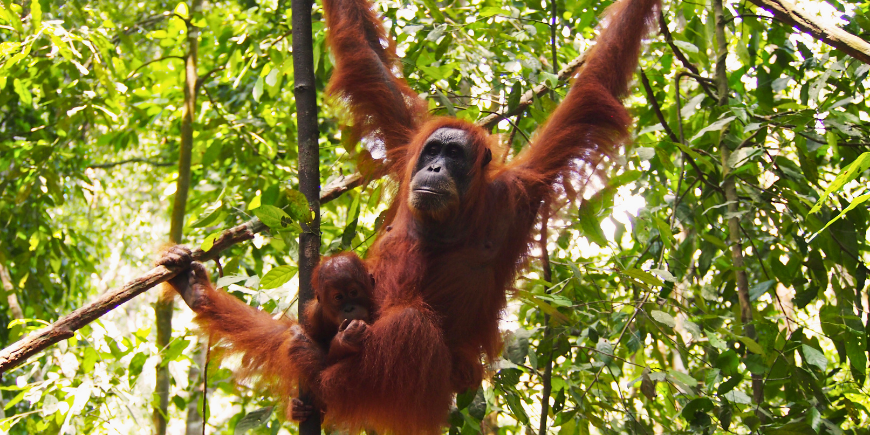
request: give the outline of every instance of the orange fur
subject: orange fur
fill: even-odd
[[[631,119],[621,102],[636,67],[642,39],[659,6],[659,0],[622,0],[608,11],[607,24],[567,96],[529,148],[511,162],[483,164],[486,153],[497,141],[481,128],[459,119],[426,119],[425,105],[400,77],[394,48],[368,0],[324,0],[329,43],[337,61],[329,89],[351,112],[354,136],[379,140],[386,149],[385,169],[399,181],[398,195],[390,207],[387,220],[368,254],[367,265],[375,280],[373,320],[359,352],[317,370],[319,353],[297,349],[286,342],[305,343],[288,336],[292,324],[276,321],[224,294],[210,293],[211,302],[202,319],[205,329],[228,340],[256,370],[273,378],[300,377],[317,380],[315,392],[329,410],[329,420],[352,432],[365,428],[393,434],[436,434],[445,424],[454,393],[478,386],[484,374],[483,362],[495,359],[502,348],[497,321],[506,304],[506,293],[526,260],[539,207],[557,192],[572,192],[567,182],[583,163],[611,153],[627,138]],[[468,131],[476,158],[471,183],[458,204],[448,214],[431,217],[417,213],[408,206],[408,186],[425,140],[438,128],[448,126]],[[278,381],[278,394],[285,394],[286,388]]]

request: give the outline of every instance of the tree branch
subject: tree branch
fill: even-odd
[[[838,27],[824,24],[804,10],[796,5],[786,0],[749,0],[754,4],[772,13],[778,20],[790,24],[835,48],[865,63],[870,65],[870,43]]]
[[[60,341],[72,337],[74,332],[145,291],[177,275],[184,268],[170,268],[163,266],[158,266],[120,287],[102,294],[94,301],[78,309],[45,328],[30,334],[25,338],[0,351],[0,375],[24,362],[27,358]],[[207,252],[197,249],[192,252],[192,259],[200,262],[217,258],[222,251],[240,242],[252,239],[255,234],[268,228],[256,218],[250,221],[226,231],[216,240],[212,248]]]
[[[125,79],[125,81],[130,79],[141,69],[153,63],[154,63],[169,59],[176,59],[186,61],[185,57],[174,55],[168,55],[170,56],[165,56],[150,60],[146,62],[139,66],[130,73]]]
[[[131,158],[115,162],[103,163],[97,164],[93,164],[89,165],[90,168],[99,169],[104,169],[111,168],[125,164],[130,163],[142,163],[151,165],[157,167],[162,167],[171,166],[175,164],[172,162],[163,162],[152,160],[145,158]]]
[[[32,333],[15,343],[0,351],[0,376],[21,364],[28,358],[58,342],[72,337],[75,331],[94,321],[115,308],[180,273],[183,269],[171,269],[164,266],[158,266],[118,288],[114,289],[102,294],[94,301],[68,315],[63,317],[47,327]],[[256,218],[223,232],[215,241],[212,248],[206,252],[199,249],[193,250],[192,257],[194,261],[204,262],[218,258],[221,252],[239,243],[252,239],[256,233],[262,232],[268,228],[259,219]],[[338,197],[340,193],[358,186],[362,184],[362,177],[356,174],[344,177],[329,184],[321,191],[321,205]]]
[[[516,107],[510,108],[497,114],[491,114],[479,120],[476,124],[485,128],[490,129],[501,120],[516,115],[532,104],[535,96],[540,96],[550,91],[550,89],[545,83],[541,83],[524,93]],[[588,50],[568,63],[559,71],[558,76],[559,81],[564,81],[573,76],[575,71],[584,63]]]

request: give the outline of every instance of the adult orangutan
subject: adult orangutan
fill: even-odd
[[[463,120],[427,117],[426,106],[397,74],[401,69],[393,46],[368,0],[324,0],[329,43],[337,61],[329,89],[351,111],[355,138],[367,137],[387,151],[383,167],[400,183],[386,223],[367,254],[366,263],[375,280],[373,322],[362,325],[356,352],[330,364],[317,364],[311,340],[288,323],[279,323],[234,299],[215,296],[223,293],[198,291],[206,288],[200,279],[179,289],[207,332],[221,337],[235,350],[243,353],[250,370],[275,378],[302,376],[327,408],[329,421],[351,430],[369,428],[388,433],[437,433],[445,423],[454,393],[479,386],[484,373],[483,362],[495,359],[501,348],[498,319],[506,303],[506,293],[526,259],[538,210],[583,164],[612,151],[627,138],[631,119],[621,102],[637,64],[642,39],[659,6],[659,0],[622,0],[609,9],[605,27],[566,97],[527,149],[505,165],[491,158],[497,139],[481,128]],[[261,336],[252,341],[251,330]]]

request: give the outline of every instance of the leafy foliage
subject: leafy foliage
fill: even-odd
[[[520,280],[504,324],[506,350],[481,390],[458,396],[450,433],[514,433],[539,429],[543,417],[549,433],[662,433],[869,434],[870,418],[867,378],[870,323],[867,283],[868,237],[869,66],[773,20],[768,13],[745,2],[725,3],[728,97],[722,106],[714,83],[716,52],[711,2],[666,2],[662,24],[668,31],[652,37],[642,59],[642,75],[628,103],[637,119],[635,139],[615,162],[604,162],[606,178],[577,181],[586,194],[581,204],[554,203],[546,240],[551,280],[535,258]],[[165,234],[176,174],[188,25],[198,28],[198,85],[191,188],[185,232],[187,242],[205,247],[213,234],[257,215],[272,231],[224,256],[218,285],[270,312],[295,310],[297,235],[312,217],[297,187],[292,55],[290,51],[289,1],[213,1],[194,11],[182,1],[0,1],[0,264],[8,274],[0,304],[0,345],[5,346],[146,269]],[[510,159],[552,110],[567,90],[554,73],[589,47],[606,2],[553,0],[389,1],[377,3],[403,57],[405,78],[428,99],[432,112],[474,120],[517,106],[522,93],[543,82],[552,88],[521,114],[498,123]],[[162,356],[172,375],[170,430],[181,432],[192,393],[202,385],[198,348],[204,344],[188,327],[189,312],[178,309],[175,336],[166,349],[156,349],[151,294],[101,319],[2,378],[0,431],[15,433],[148,433],[155,369]],[[272,399],[232,380],[229,368],[208,366],[208,430],[217,433],[274,433],[297,430],[271,413]],[[322,206],[323,254],[352,249],[364,256],[392,193],[390,180],[378,180]],[[319,92],[322,183],[353,173],[363,146],[342,139],[342,107]],[[870,2],[800,1],[864,40],[870,39]],[[332,67],[319,6],[314,6],[315,64],[318,91],[323,91]],[[754,335],[742,324],[738,277],[745,274]],[[727,176],[734,180],[737,202],[730,205],[723,188]],[[550,393],[545,417],[541,405],[545,383]],[[727,221],[737,219],[736,236]],[[735,251],[745,259],[735,266]]]

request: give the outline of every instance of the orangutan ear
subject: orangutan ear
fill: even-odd
[[[485,151],[483,160],[482,165],[482,167],[484,167],[489,163],[492,161],[492,151],[488,148],[486,148]]]

